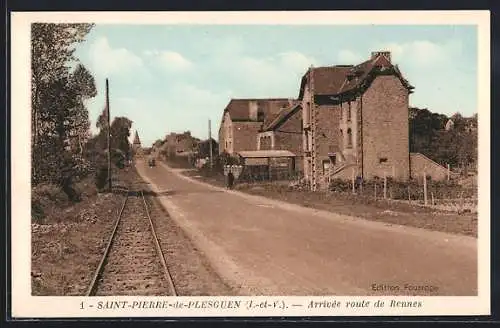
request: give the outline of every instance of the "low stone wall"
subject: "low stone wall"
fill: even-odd
[[[431,177],[432,180],[439,181],[446,180],[448,175],[448,171],[446,167],[444,167],[433,161],[424,155],[420,153],[410,153],[411,176],[415,179],[415,178],[422,177],[424,170],[426,175]]]

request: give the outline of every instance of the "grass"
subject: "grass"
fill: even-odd
[[[44,187],[43,192],[36,193],[37,200],[42,206],[44,215],[43,220],[36,219],[32,226],[32,268],[32,295],[83,295],[87,288],[103,253],[110,232],[112,228],[123,199],[123,195],[112,193],[97,193],[94,182],[92,177],[88,177],[77,184],[76,188],[81,192],[81,201],[76,203],[68,202],[54,187]],[[127,174],[126,170],[115,170],[115,176],[119,182]]]
[[[382,222],[389,224],[403,225],[432,230],[477,237],[477,213],[459,213],[451,211],[445,211],[441,209],[421,206],[416,202],[410,203],[402,201],[390,201],[379,198],[375,200],[373,196],[363,196],[344,193],[321,191],[313,192],[306,190],[300,190],[290,187],[290,181],[277,181],[275,182],[245,183],[236,184],[235,189],[248,194],[261,196],[307,207],[355,217],[359,217],[369,220]],[[218,186],[224,186],[224,177],[221,173],[207,172],[207,170],[193,170],[182,172],[187,176]]]

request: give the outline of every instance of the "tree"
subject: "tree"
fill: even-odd
[[[157,149],[161,147],[163,145],[163,141],[161,139],[157,139],[153,144],[153,148]]]
[[[56,183],[62,186],[64,191],[71,197],[72,191],[71,185],[73,178],[85,170],[83,158],[83,144],[89,139],[89,126],[88,113],[83,101],[96,95],[96,90],[93,76],[74,58],[75,44],[82,42],[93,26],[92,24],[58,24],[36,23],[32,25],[31,43],[32,69],[32,183],[47,182]]]
[[[130,144],[128,139],[130,135],[130,129],[132,126],[132,121],[125,117],[116,117],[111,124],[111,148],[119,150],[128,156],[129,156],[130,152]]]
[[[110,145],[113,161],[116,165],[121,166],[124,159],[131,157],[132,150],[128,139],[130,135],[130,131],[133,122],[125,117],[115,117],[111,123],[110,132]],[[98,135],[94,136],[90,141],[92,148],[96,150],[93,155],[97,166],[102,166],[105,162],[105,154],[107,151],[107,130],[105,120],[107,120],[105,116],[105,110],[98,119],[97,124],[96,124],[100,130]]]
[[[86,36],[94,26],[93,24],[65,24],[43,23],[33,23],[31,27],[31,60],[32,76],[31,80],[32,94],[32,127],[33,137],[35,144],[38,138],[39,118],[40,112],[44,110],[44,104],[41,103],[41,94],[48,84],[69,74],[71,64],[78,60],[74,56],[74,45],[84,41]]]
[[[453,167],[460,166],[466,168],[468,165],[477,161],[477,127],[477,114],[470,118],[465,118],[459,113],[454,114],[450,118],[454,123],[453,129],[446,131],[444,128],[448,119],[447,115],[433,113],[426,109],[410,108],[409,114],[410,134],[410,148],[412,152],[418,152],[423,154],[437,162],[443,165],[449,164]]]

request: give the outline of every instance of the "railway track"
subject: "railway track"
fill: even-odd
[[[130,187],[126,192],[125,198],[101,261],[94,275],[86,294],[88,296],[112,296],[125,295],[158,296],[163,295],[176,296],[177,292],[156,233],[155,226],[151,217],[149,208],[142,189],[134,191],[139,188]]]

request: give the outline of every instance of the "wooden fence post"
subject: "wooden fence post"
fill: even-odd
[[[424,186],[423,184],[424,198],[424,205],[427,205],[428,204],[427,199],[427,183],[426,174],[424,170],[423,175],[423,182]]]
[[[384,195],[384,199],[387,199],[387,179],[386,172],[384,172],[384,189],[383,193]]]
[[[447,180],[450,181],[450,165],[448,162],[447,167]]]
[[[352,170],[352,193],[355,194],[355,180],[354,167]]]
[[[464,202],[463,195],[463,191],[461,191],[460,196],[460,212],[463,212],[464,210]]]

